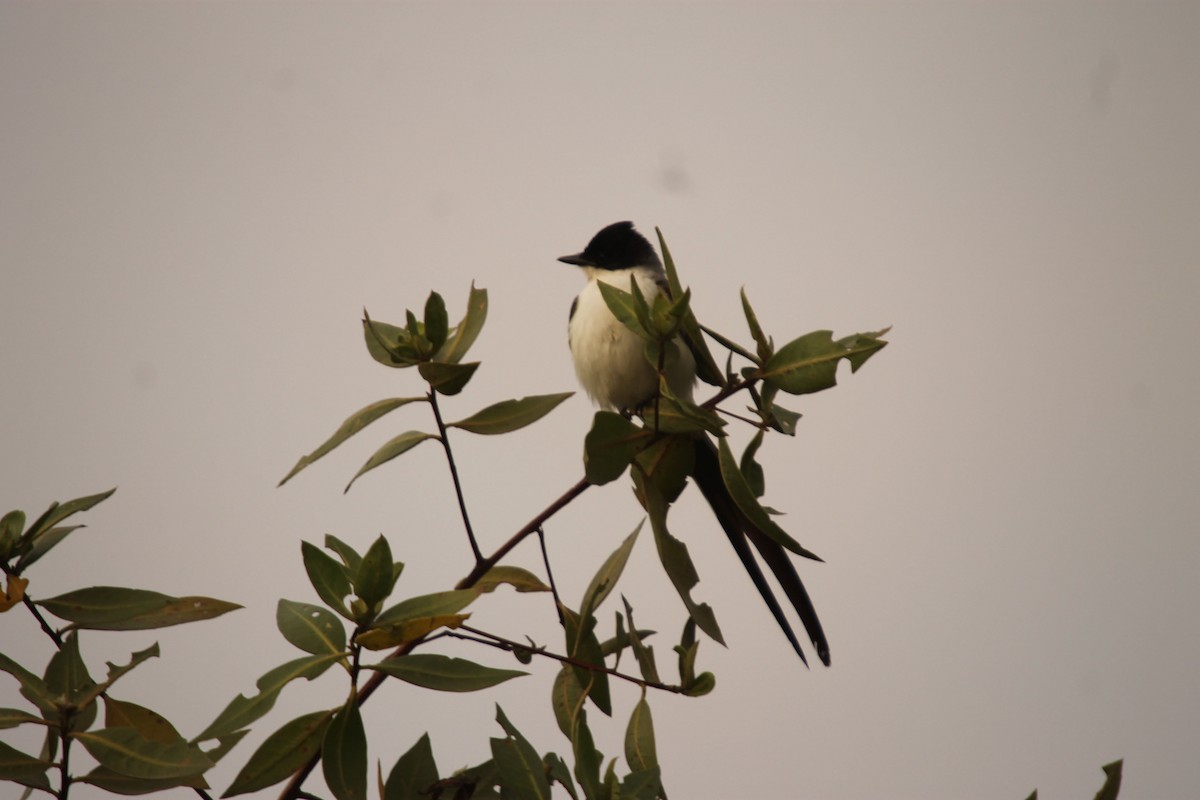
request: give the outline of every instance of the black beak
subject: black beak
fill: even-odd
[[[582,253],[563,256],[556,259],[559,261],[571,265],[584,267],[595,266],[594,262],[590,259],[586,258]]]

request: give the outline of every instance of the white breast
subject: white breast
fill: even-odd
[[[613,410],[631,409],[654,397],[657,385],[657,373],[644,356],[645,342],[613,317],[602,297],[597,281],[603,281],[629,292],[630,274],[635,275],[640,289],[649,302],[659,294],[655,273],[647,269],[613,271],[585,268],[589,281],[577,299],[574,313],[569,324],[569,341],[577,376],[585,391],[602,408]],[[690,400],[695,365],[686,347],[680,345],[681,363],[669,373],[669,382],[674,392]]]

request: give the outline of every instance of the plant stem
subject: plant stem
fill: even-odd
[[[525,538],[538,530],[547,520],[581,494],[592,485],[585,477],[581,479],[516,533],[490,556],[477,562],[472,572],[457,584],[456,589],[467,589],[473,586],[494,566],[518,544]]]
[[[439,432],[439,438],[445,451],[457,498],[463,522],[476,562],[480,562],[483,558],[477,543],[469,517],[457,469],[448,438],[447,430],[439,409],[436,390],[431,389],[428,395],[429,400]]]
[[[544,530],[540,527],[537,530],[539,543],[548,580],[554,601],[556,611],[560,625],[565,624],[561,603],[557,590],[546,546]]]
[[[71,739],[68,733],[72,716],[68,713],[63,715],[62,723],[59,729],[62,742],[62,753],[60,763],[60,790],[58,794],[59,800],[67,800],[71,784],[71,777],[69,769],[69,759]]]
[[[62,648],[63,642],[61,637],[47,622],[34,603],[28,595],[24,595],[22,599],[28,609],[38,622],[41,628],[53,641],[58,649]]]
[[[632,676],[604,666],[582,661],[545,650],[533,648],[466,625],[461,625],[457,630],[466,631],[482,639],[461,635],[455,630],[447,631],[446,636],[474,641],[507,650],[520,649],[558,661],[562,663],[590,671],[603,673],[638,685],[644,688],[652,688],[675,693],[684,693],[682,686],[673,686]]]
[[[713,409],[721,402],[730,396],[757,383],[759,379],[756,377],[749,378],[736,381],[722,388],[718,393],[708,400],[703,403],[701,407],[707,409]]]

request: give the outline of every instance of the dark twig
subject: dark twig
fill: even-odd
[[[530,647],[466,625],[461,625],[458,629],[446,632],[448,637],[469,640],[506,650],[521,650],[549,658],[574,667],[601,673],[636,684],[644,688],[651,688],[674,693],[685,693],[684,688],[647,680],[623,673],[608,667],[578,660],[574,658],[554,653],[547,650]],[[472,637],[465,636],[457,631],[465,631],[475,635]]]
[[[537,533],[542,556],[560,625],[565,624],[560,600],[555,583],[546,545],[544,530],[539,526]]]
[[[478,562],[470,574],[457,584],[456,589],[467,589],[473,586],[493,567],[518,544],[541,527],[552,516],[593,485],[585,478],[581,479],[550,505],[536,516],[502,545],[490,556]]]
[[[63,648],[63,641],[59,633],[52,628],[37,608],[35,604],[28,595],[24,595],[22,599],[24,604],[38,622],[41,628],[53,641],[58,649]]]
[[[431,389],[428,395],[429,400],[439,432],[439,437],[446,455],[456,494],[464,526],[477,564],[484,558],[478,546],[469,517],[456,465],[450,445],[445,424],[441,415],[438,403],[436,390]]]
[[[756,377],[752,377],[746,379],[738,380],[731,383],[723,388],[715,395],[700,406],[709,410],[714,409],[720,402],[742,390],[751,387],[760,380]]]

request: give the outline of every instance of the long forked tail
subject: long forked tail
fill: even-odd
[[[803,662],[808,663],[792,628],[753,554],[751,543],[771,571],[799,617],[823,665],[830,666],[830,654],[828,642],[811,600],[787,551],[778,543],[753,525],[735,504],[722,480],[716,449],[710,440],[705,437],[696,439],[694,478],[755,586],[780,627]]]

